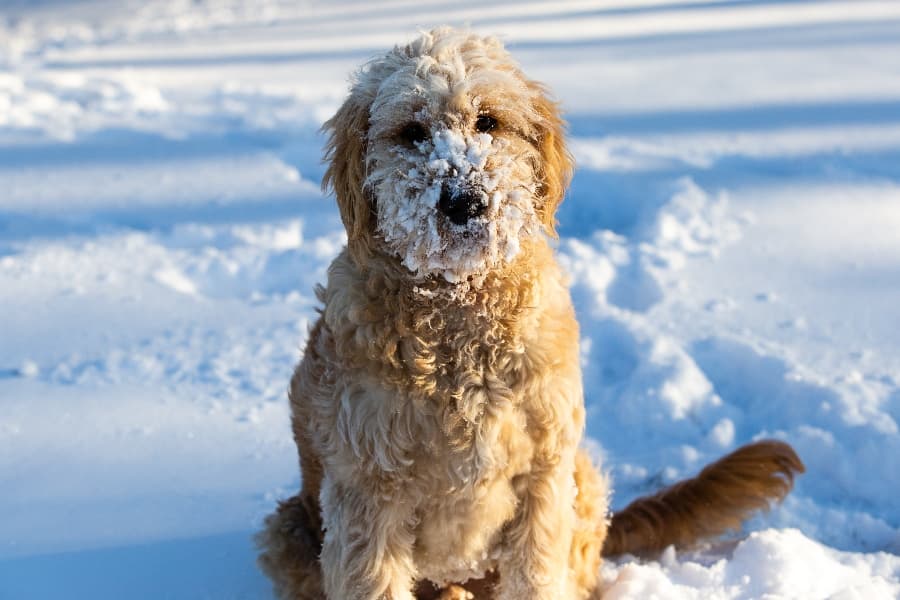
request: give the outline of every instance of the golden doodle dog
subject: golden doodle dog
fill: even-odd
[[[441,27],[366,64],[357,75],[348,98],[324,128],[330,135],[324,184],[334,191],[348,238],[347,246],[329,267],[327,285],[317,290],[324,307],[289,386],[293,431],[300,455],[303,489],[268,518],[260,539],[260,564],[282,599],[383,600],[494,598],[501,600],[561,600],[597,597],[600,556],[653,553],[671,544],[684,545],[738,526],[749,513],[786,494],[802,465],[788,445],[763,441],[737,450],[691,479],[650,498],[641,499],[608,519],[607,482],[579,447],[584,421],[577,324],[566,283],[547,240],[555,235],[554,216],[574,169],[557,107],[540,84],[526,78],[497,40]]]

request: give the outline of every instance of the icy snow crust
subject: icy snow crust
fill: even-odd
[[[546,82],[566,108],[578,170],[559,214],[559,257],[569,272],[581,329],[588,446],[612,472],[615,507],[687,475],[749,439],[774,436],[793,443],[809,468],[787,501],[734,536],[689,553],[667,551],[656,562],[619,559],[602,567],[606,599],[896,598],[900,596],[900,112],[900,3],[863,1],[726,3],[697,0],[635,0],[493,3],[200,0],[12,2],[0,6],[0,296],[0,599],[271,598],[269,583],[256,571],[250,535],[276,504],[300,485],[284,391],[318,307],[312,290],[346,240],[333,200],[320,193],[322,139],[317,130],[347,94],[347,76],[377,50],[407,41],[421,24],[470,22],[481,31],[503,34],[527,75]],[[497,139],[452,133],[433,125],[423,149],[398,148],[399,176],[422,191],[405,197],[388,174],[371,183],[387,186],[380,221],[406,225],[380,229],[411,270],[453,278],[488,262],[510,260],[521,236],[535,235],[528,174],[503,165]],[[460,185],[479,180],[497,218],[454,227],[435,217],[436,180],[449,174]]]
[[[421,276],[436,274],[453,283],[474,279],[488,270],[513,259],[519,252],[521,239],[539,232],[539,223],[534,208],[535,182],[518,180],[513,157],[504,151],[508,143],[485,133],[466,136],[451,129],[439,129],[430,139],[416,144],[414,149],[396,145],[392,152],[401,165],[392,162],[370,174],[367,183],[375,192],[378,206],[377,227],[385,242],[414,274]],[[452,223],[437,208],[443,185],[453,194],[466,189],[481,193],[487,209],[483,214],[460,225]]]

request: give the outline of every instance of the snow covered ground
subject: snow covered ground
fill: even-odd
[[[7,0],[0,4],[0,599],[269,598],[269,585],[255,569],[251,535],[278,498],[293,494],[299,482],[284,392],[316,307],[311,289],[345,239],[332,200],[320,194],[320,124],[341,103],[349,73],[369,56],[413,36],[417,28],[450,22],[503,36],[529,74],[550,84],[567,110],[579,169],[561,213],[560,256],[570,270],[582,328],[589,442],[615,477],[615,506],[694,472],[726,451],[758,437],[780,437],[795,445],[809,469],[785,504],[751,523],[742,536],[692,553],[666,552],[659,561],[607,563],[602,569],[608,598],[900,598],[900,87],[900,1],[563,0],[558,2],[459,0],[296,1],[278,0]]]

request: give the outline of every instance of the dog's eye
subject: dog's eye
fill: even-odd
[[[421,124],[416,122],[410,122],[401,131],[400,136],[406,143],[413,144],[422,142],[426,139],[427,133],[425,127]]]
[[[483,133],[487,133],[491,131],[497,127],[497,120],[489,115],[480,115],[476,120],[475,124],[475,128],[478,132]]]

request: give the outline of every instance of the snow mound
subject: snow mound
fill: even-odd
[[[893,598],[900,594],[900,557],[880,552],[863,556],[835,551],[808,538],[795,529],[775,530],[769,529],[753,533],[735,546],[728,560],[701,554],[678,557],[672,548],[665,551],[658,562],[638,563],[631,560],[605,564],[603,570],[605,579],[610,582],[604,591],[603,600],[626,600],[652,598],[665,598],[669,600],[746,600],[768,598]]]

